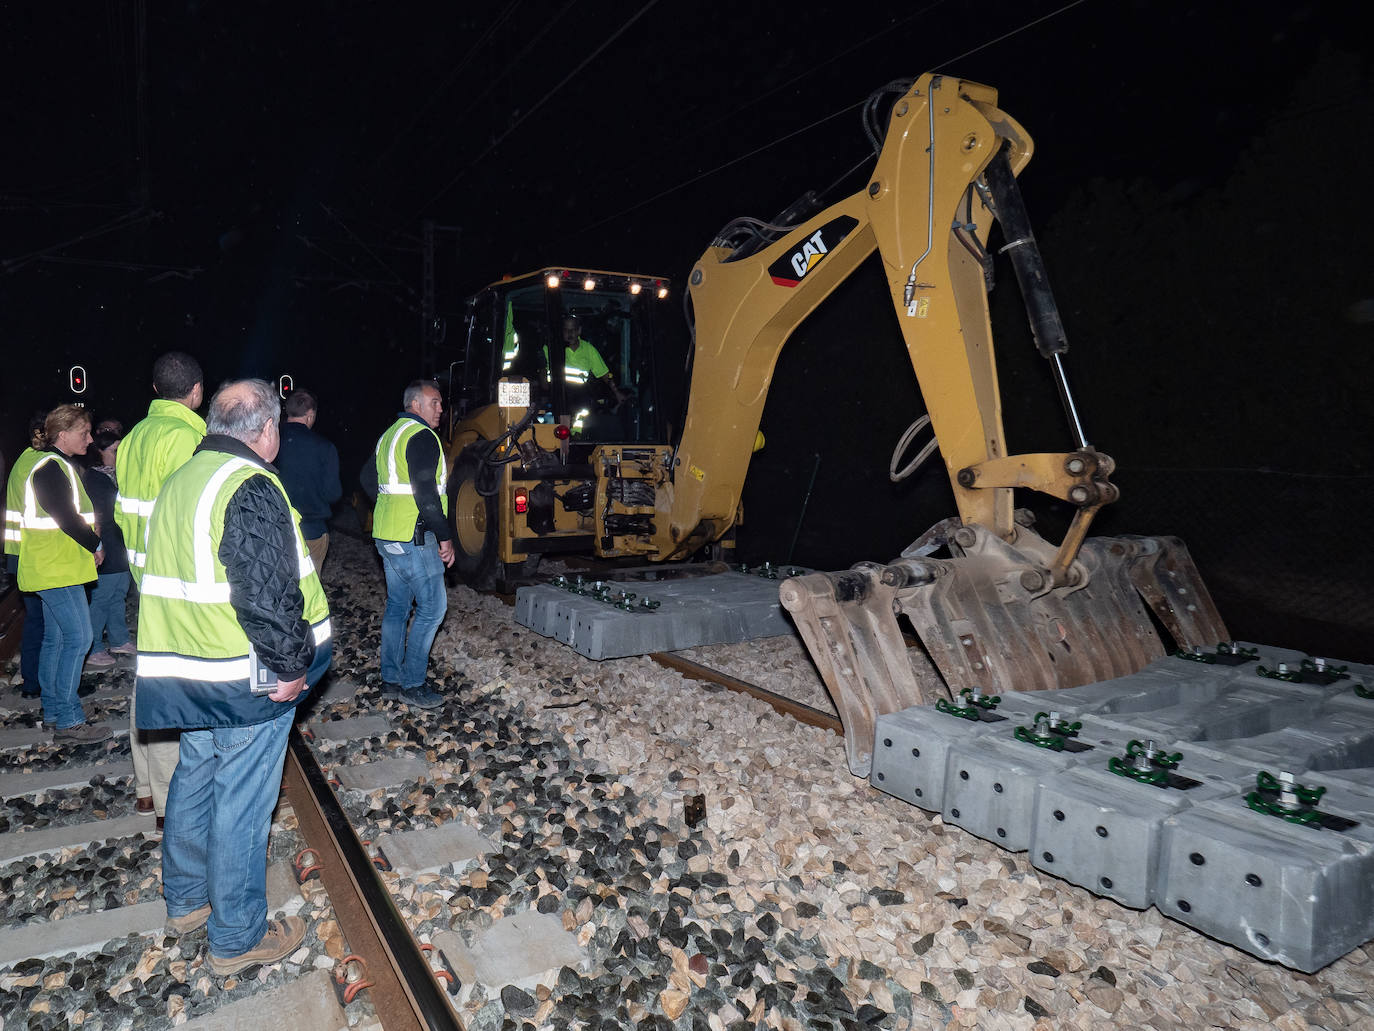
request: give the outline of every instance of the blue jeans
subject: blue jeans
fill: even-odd
[[[38,673],[44,720],[53,723],[57,729],[65,729],[85,722],[85,714],[78,697],[78,689],[83,662],[91,644],[91,624],[84,585],[48,589],[37,592],[43,607],[43,634]]]
[[[128,571],[98,574],[97,585],[91,590],[89,606],[93,646],[96,650],[102,650],[106,633],[108,633],[108,647],[120,647],[128,643],[130,639],[127,623],[126,599],[132,577]]]
[[[211,953],[222,958],[235,957],[255,947],[267,931],[266,862],[271,816],[279,795],[287,738],[296,714],[293,708],[264,723],[241,727],[186,730],[181,734],[179,760],[168,791],[162,851],[163,890],[168,917],[181,917],[207,904],[213,908],[207,925]],[[305,679],[312,687],[327,670],[332,654],[329,644],[319,648]]]
[[[447,594],[443,576],[444,570],[435,535],[427,532],[424,545],[377,540],[375,544],[383,562],[388,592],[381,630],[380,675],[385,682],[407,689],[423,685],[432,642],[447,610]],[[410,619],[413,604],[414,618]]]
[[[39,668],[44,630],[42,601],[36,593],[22,592],[25,612],[21,641],[21,673],[25,691],[37,690],[39,684]],[[17,555],[6,555],[6,568],[12,580],[17,574]]]
[[[43,606],[41,598],[36,594],[26,592],[22,594],[25,607],[25,617],[21,645],[21,673],[26,690],[31,691],[39,686],[39,667],[42,651],[44,632]]]

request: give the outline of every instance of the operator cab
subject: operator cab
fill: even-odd
[[[498,381],[527,380],[536,422],[568,425],[572,449],[604,443],[666,443],[668,417],[661,400],[656,371],[656,334],[669,317],[664,309],[669,287],[665,278],[552,268],[491,284],[469,299],[465,348],[452,382],[451,410],[458,421],[498,401]]]

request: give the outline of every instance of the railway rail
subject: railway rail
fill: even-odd
[[[288,748],[283,787],[308,846],[314,852],[318,869],[351,952],[362,962],[351,976],[367,978],[370,997],[384,1031],[463,1031],[424,954],[399,912],[375,865],[356,834],[310,748],[297,730],[293,730]]]

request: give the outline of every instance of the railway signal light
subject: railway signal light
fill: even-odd
[[[69,368],[69,386],[71,391],[75,394],[81,394],[85,392],[87,388],[86,372],[83,366],[77,365]]]
[[[282,400],[288,399],[294,388],[293,377],[288,374],[284,374],[279,377],[279,394]]]

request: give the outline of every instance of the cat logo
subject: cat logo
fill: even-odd
[[[826,224],[805,238],[800,245],[789,254],[775,261],[768,269],[772,281],[779,286],[794,287],[840,243],[858,226],[857,219],[846,215],[837,218]]]

